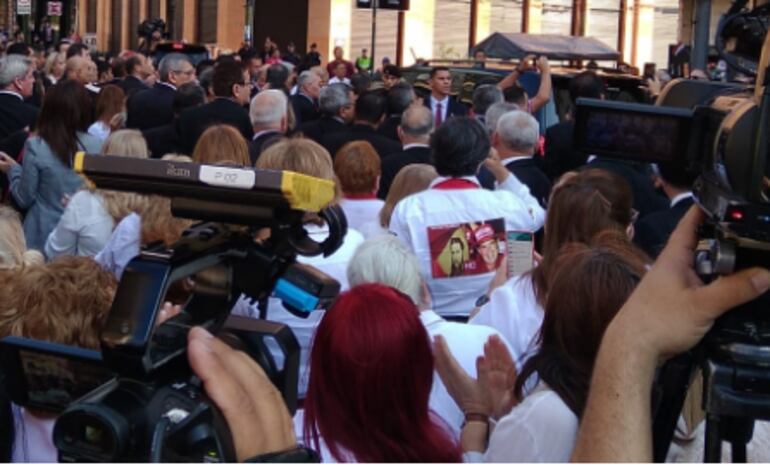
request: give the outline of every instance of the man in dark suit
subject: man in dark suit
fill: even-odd
[[[299,131],[306,137],[311,139],[320,144],[325,136],[347,130],[354,117],[354,96],[351,88],[343,84],[331,84],[321,89],[320,93],[319,102],[321,117],[317,120],[301,124]]]
[[[125,66],[126,76],[120,84],[128,99],[139,91],[145,90],[149,88],[145,82],[145,80],[152,69],[152,65],[148,64],[145,56],[137,53],[126,59]]]
[[[175,93],[178,87],[195,79],[195,69],[187,56],[177,53],[173,53],[165,56],[159,64],[159,74],[160,80],[153,88],[137,92],[127,101],[127,128],[145,130],[171,123],[174,117],[172,105]]]
[[[186,110],[180,116],[178,128],[183,153],[191,154],[201,134],[210,126],[216,124],[228,124],[239,130],[246,140],[251,140],[253,134],[248,112],[244,107],[249,101],[251,85],[247,70],[243,68],[241,63],[233,60],[220,62],[215,66],[212,87],[215,98],[210,102],[202,106]]]
[[[437,128],[450,117],[455,116],[466,116],[468,112],[467,107],[450,96],[452,81],[451,71],[446,67],[435,67],[430,71],[430,83],[431,93],[430,97],[424,100],[424,105],[431,109],[434,120],[434,126]]]
[[[0,108],[0,139],[4,139],[17,131],[28,130],[34,126],[38,113],[37,108],[24,102],[24,99],[32,95],[35,81],[34,72],[34,67],[28,58],[17,55],[10,55],[0,60]]]
[[[181,152],[180,146],[180,142],[177,131],[177,126],[180,114],[186,109],[204,105],[206,96],[203,88],[194,82],[191,82],[180,85],[174,93],[172,104],[172,110],[175,118],[170,123],[142,131],[142,134],[146,141],[152,158],[160,158],[167,154]]]
[[[301,72],[297,80],[297,84],[298,90],[296,94],[292,95],[290,99],[298,124],[306,123],[317,120],[320,116],[317,106],[317,102],[319,98],[321,89],[321,78],[314,72],[308,70]]]
[[[517,179],[528,187],[531,194],[543,208],[546,208],[552,185],[546,174],[542,170],[534,156],[539,142],[539,124],[530,114],[524,111],[516,110],[504,114],[498,121],[497,128],[492,135],[492,145],[496,150],[502,163]],[[486,188],[495,189],[495,178],[488,170],[482,169],[478,176],[481,184]]]
[[[672,164],[658,164],[660,185],[670,200],[670,208],[652,213],[638,221],[635,226],[634,242],[647,253],[650,257],[655,258],[659,255],[676,226],[694,202],[691,190],[695,177],[679,167]]]
[[[404,111],[397,132],[403,147],[401,151],[388,155],[382,160],[380,186],[378,193],[378,198],[385,199],[396,176],[401,169],[412,164],[432,164],[429,143],[431,134],[433,130],[433,120],[431,112],[423,106],[411,106]]]
[[[251,101],[249,115],[252,125],[254,135],[249,144],[249,153],[252,165],[254,165],[264,149],[273,142],[283,138],[288,128],[287,115],[288,102],[284,93],[279,90],[264,90],[256,95]]]
[[[387,91],[387,116],[385,120],[378,128],[378,133],[395,141],[399,141],[398,127],[401,123],[402,114],[416,99],[413,87],[407,83],[398,83]]]
[[[574,123],[570,114],[570,118],[548,128],[545,134],[545,153],[546,171],[553,181],[566,172],[576,169],[586,163],[587,155],[576,152],[573,148],[573,141]],[[573,107],[579,97],[601,99],[604,95],[604,81],[592,71],[586,71],[574,77],[569,83],[569,92]]]
[[[342,146],[349,142],[364,140],[368,142],[375,148],[381,159],[387,155],[401,150],[400,144],[377,133],[376,129],[383,120],[385,112],[385,98],[378,92],[368,92],[358,97],[355,106],[355,115],[352,127],[348,130],[324,136],[321,143],[333,157]]]
[[[641,219],[654,212],[668,208],[668,200],[657,192],[649,175],[646,171],[646,166],[630,162],[600,157],[595,157],[580,169],[588,169],[593,168],[604,169],[614,173],[624,178],[628,183],[633,195],[633,208],[639,212],[639,218]]]

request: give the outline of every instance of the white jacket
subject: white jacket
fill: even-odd
[[[432,189],[435,185],[448,179],[440,177],[433,182],[428,190],[404,198],[395,206],[389,229],[415,253],[420,263],[422,272],[431,293],[434,308],[441,316],[467,316],[473,308],[476,300],[487,291],[493,272],[468,276],[434,278],[432,274],[431,252],[428,237],[428,228],[457,224],[486,222],[497,219],[504,219],[506,231],[537,231],[543,226],[545,213],[535,198],[530,195],[529,189],[512,174],[494,191],[482,189]],[[479,185],[475,177],[462,178]]]

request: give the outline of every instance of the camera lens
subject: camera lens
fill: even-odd
[[[125,418],[108,408],[90,405],[85,405],[67,411],[59,417],[54,428],[53,436],[55,445],[59,449],[62,459],[71,455],[81,458],[87,456],[99,461],[111,461],[120,458],[123,454],[123,450],[129,434],[128,424]]]

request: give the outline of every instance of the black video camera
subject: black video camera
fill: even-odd
[[[166,24],[164,20],[160,18],[155,18],[153,19],[147,19],[141,22],[137,27],[137,32],[138,36],[144,38],[148,40],[152,39],[154,33],[157,32],[159,33],[161,37],[165,34]]]
[[[339,283],[314,268],[296,263],[297,252],[306,255],[331,254],[339,247],[348,227],[339,207],[325,207],[334,197],[334,183],[290,172],[233,168],[164,161],[95,156],[78,153],[73,166],[99,187],[171,196],[173,214],[212,222],[192,226],[170,249],[160,244],[146,249],[126,267],[100,338],[103,365],[116,376],[68,406],[57,420],[52,436],[62,462],[143,462],[147,461],[231,462],[236,460],[231,434],[220,412],[204,393],[199,379],[192,374],[186,356],[187,332],[198,324],[257,361],[282,393],[290,411],[295,411],[300,348],[292,332],[284,325],[228,315],[241,294],[257,300],[274,294],[299,316],[328,306],[339,292]],[[169,290],[176,283],[183,283],[189,294],[181,314],[156,327],[156,318]],[[329,238],[321,244],[311,240],[302,226],[306,212],[314,212],[329,225]],[[254,231],[269,227],[270,238],[256,242]],[[78,362],[72,353],[61,353],[59,358],[68,360],[65,365]],[[48,354],[49,365],[63,365],[54,355]]]
[[[682,80],[672,81],[659,97],[656,106],[585,100],[578,100],[574,132],[576,149],[586,154],[654,163],[669,163],[696,178],[693,188],[694,199],[708,217],[700,230],[695,269],[705,282],[754,266],[770,266],[770,107],[770,35],[765,35],[766,28],[754,27],[757,21],[767,24],[768,7],[760,7],[764,18],[757,19],[758,12],[740,12],[746,1],[740,0],[722,22],[717,30],[739,36],[718,39],[721,43],[730,42],[739,57],[726,61],[731,65],[740,59],[743,71],[757,70],[756,85],[753,89],[745,85]],[[700,365],[704,378],[703,406],[707,416],[706,461],[721,460],[721,440],[732,441],[734,458],[745,460],[746,443],[751,439],[754,418],[770,419],[770,318],[767,312],[770,296],[766,295],[732,310],[719,319],[696,350],[670,362],[660,371],[659,384],[662,393],[655,420],[655,461],[664,461],[695,365]],[[752,66],[745,66],[746,58],[755,61]],[[751,31],[761,32],[759,39]],[[756,43],[764,43],[760,51]]]

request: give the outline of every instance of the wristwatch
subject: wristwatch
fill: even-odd
[[[477,299],[475,303],[475,307],[481,307],[486,304],[490,301],[490,297],[487,294],[483,294]]]
[[[320,455],[314,450],[306,447],[296,447],[296,448],[284,451],[259,455],[245,460],[246,463],[320,463],[321,461]]]

